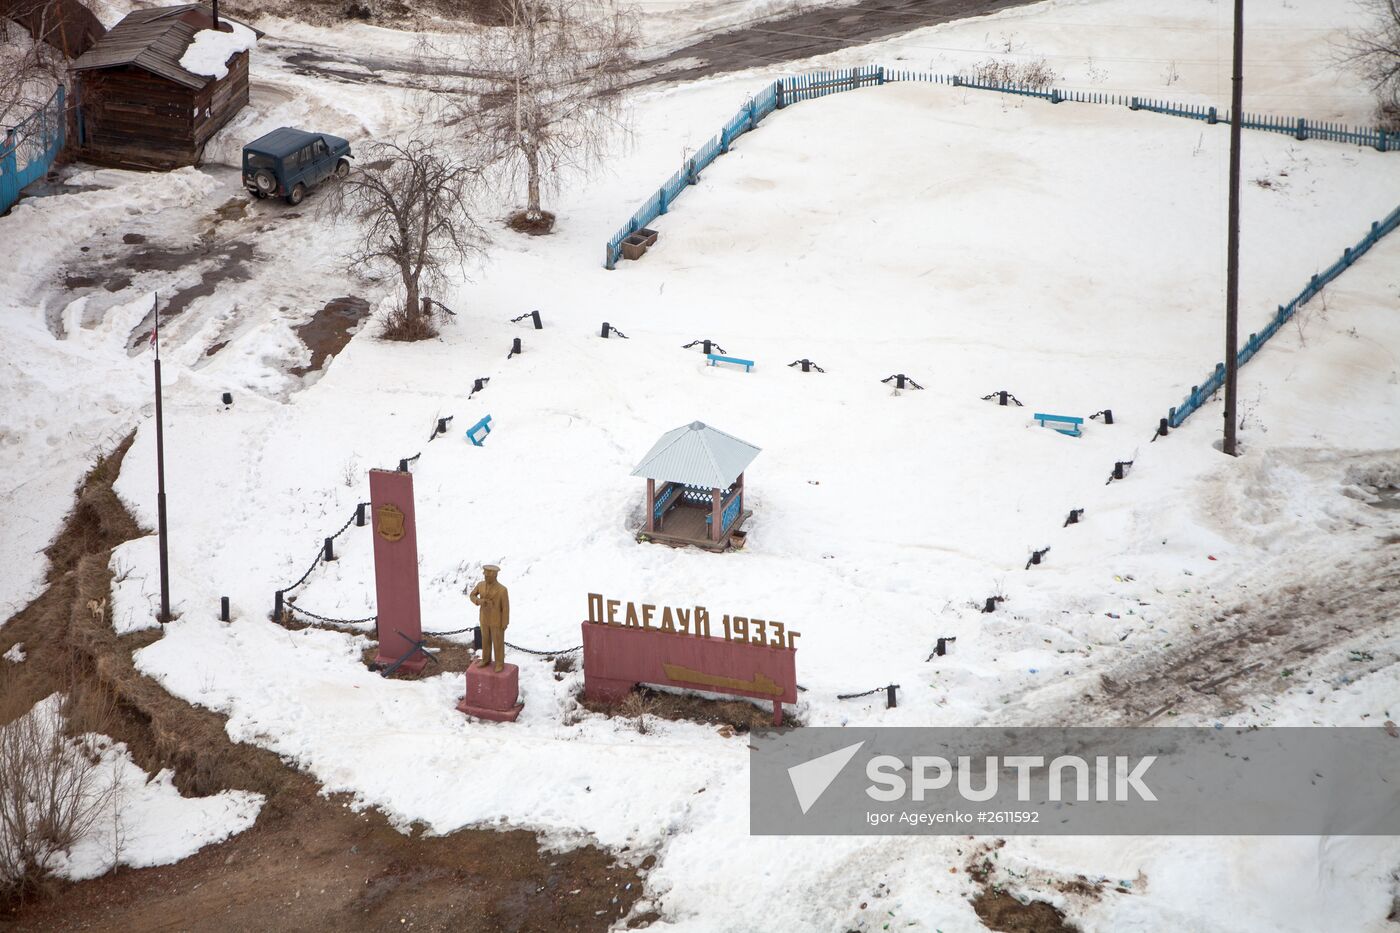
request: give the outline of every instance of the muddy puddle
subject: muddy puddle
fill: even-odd
[[[289,372],[295,376],[304,376],[313,372],[319,372],[331,358],[346,346],[358,325],[368,317],[371,309],[369,303],[361,298],[349,296],[334,299],[315,313],[311,320],[297,327],[294,331],[312,353],[309,365],[291,368]]]

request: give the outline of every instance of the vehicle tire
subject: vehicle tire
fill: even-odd
[[[276,180],[273,174],[265,169],[259,169],[254,176],[254,182],[259,197],[266,197],[275,191],[276,187]]]
[[[337,163],[334,170],[335,176],[340,179],[344,179],[350,173],[350,165],[348,160],[342,158]]]
[[[305,192],[305,188],[303,184],[299,183],[292,188],[291,192],[287,195],[286,199],[289,204],[295,206],[300,204],[304,198]]]

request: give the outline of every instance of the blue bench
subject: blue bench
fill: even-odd
[[[1081,426],[1084,422],[1084,418],[1040,413],[1034,413],[1033,418],[1043,427],[1048,427],[1068,436],[1079,437],[1082,433]]]
[[[754,361],[711,353],[706,356],[710,366],[715,366],[717,363],[722,362],[744,366],[746,372],[749,372],[754,365]]]
[[[485,438],[491,431],[490,423],[492,419],[488,414],[466,431],[466,437],[474,446],[482,447]]]

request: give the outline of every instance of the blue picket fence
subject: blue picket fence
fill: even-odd
[[[1341,257],[1324,271],[1313,276],[1296,297],[1286,305],[1281,305],[1266,327],[1257,333],[1252,333],[1237,354],[1237,365],[1244,366],[1278,330],[1291,319],[1298,310],[1344,272],[1382,238],[1400,227],[1400,206],[1384,219],[1373,223],[1369,231],[1355,246],[1346,248]],[[1167,421],[1172,428],[1178,427],[1222,388],[1225,376],[1225,364],[1221,362],[1202,384],[1194,386],[1182,404],[1170,409]]]
[[[16,125],[5,132],[3,145],[0,145],[0,213],[5,212],[19,200],[20,192],[24,187],[44,176],[52,165],[65,140],[66,124],[64,87],[60,85],[48,101]]]
[[[622,244],[629,237],[665,213],[685,189],[698,181],[701,172],[719,156],[726,153],[737,138],[755,129],[767,115],[790,104],[860,87],[884,84],[884,71],[879,65],[835,71],[819,72],[780,79],[753,97],[703,145],[653,194],[649,197],[627,222],[608,242],[605,252],[605,268],[614,269],[622,254]]]
[[[666,212],[675,200],[717,156],[726,153],[735,139],[752,130],[769,114],[788,105],[862,87],[901,82],[925,82],[1037,98],[1056,104],[1067,102],[1117,106],[1207,122],[1229,124],[1232,114],[1212,106],[1186,104],[1133,96],[1013,84],[983,83],[957,75],[867,66],[850,69],[816,72],[779,79],[755,96],[645,202],[607,244],[604,266],[612,270],[622,255],[622,242]],[[1370,146],[1383,152],[1400,150],[1400,132],[1388,132],[1376,127],[1362,127],[1246,113],[1242,119],[1241,128],[1288,134],[1299,140],[1316,139]]]

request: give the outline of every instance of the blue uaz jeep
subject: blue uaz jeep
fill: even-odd
[[[310,133],[297,129],[285,127],[272,131],[243,147],[243,180],[246,188],[259,198],[280,196],[293,206],[301,203],[307,191],[333,175],[341,179],[349,173],[350,145],[345,139],[325,134]]]

